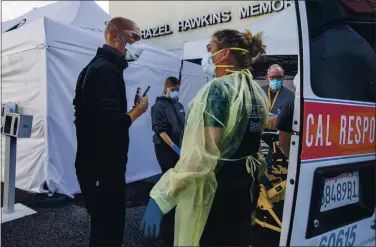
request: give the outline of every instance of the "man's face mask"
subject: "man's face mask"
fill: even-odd
[[[227,68],[231,68],[236,67],[233,65],[217,65],[216,63],[220,62],[221,60],[218,61],[214,63],[213,61],[213,57],[221,52],[226,49],[235,50],[243,51],[247,53],[248,53],[248,51],[244,49],[240,48],[227,48],[223,49],[222,49],[212,54],[213,53],[208,52],[205,54],[201,62],[202,67],[205,73],[211,77],[216,77],[216,68],[218,67]]]
[[[272,90],[279,90],[281,88],[283,80],[283,76],[282,75],[279,75],[275,76],[268,76],[269,81],[269,85]]]
[[[282,84],[282,80],[280,79],[270,79],[269,84],[270,88],[273,90],[278,90],[280,89]]]
[[[136,61],[140,56],[143,50],[138,47],[137,46],[141,44],[141,41],[137,41],[131,44],[126,42],[123,36],[120,36],[122,41],[125,45],[126,52],[125,57],[125,59],[127,62],[132,61]]]
[[[125,30],[117,28],[117,27],[110,23],[107,24],[110,25],[114,28],[118,30],[119,34],[119,36],[121,40],[125,46],[126,51],[125,55],[125,59],[127,62],[132,61],[136,61],[140,56],[143,50],[138,47],[137,46],[142,43],[141,42],[139,33],[136,32],[131,30]],[[131,43],[126,41],[125,37],[122,34],[122,32],[124,32],[128,34],[135,42]]]

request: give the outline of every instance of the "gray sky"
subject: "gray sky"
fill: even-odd
[[[44,6],[55,2],[57,1],[1,1],[2,7],[1,20],[2,22],[10,20],[22,15],[26,13],[34,8]],[[102,9],[108,13],[109,13],[109,8],[108,1],[95,1]]]

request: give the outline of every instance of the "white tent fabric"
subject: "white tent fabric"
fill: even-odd
[[[24,26],[28,25],[44,17],[57,21],[61,23],[79,26],[86,28],[98,29],[103,30],[105,26],[105,22],[110,19],[109,15],[100,8],[95,2],[91,1],[58,1],[58,2],[34,9],[23,15],[11,20],[2,23],[2,34],[8,30],[16,25],[25,21]]]
[[[240,32],[248,28],[253,34],[260,31],[264,32],[264,41],[267,47],[267,55],[298,55],[298,39],[297,22],[294,3],[291,6],[284,10],[259,20],[251,24],[238,29]],[[210,37],[205,39],[185,42],[183,46],[183,60],[197,59],[202,58],[207,51],[206,47],[210,40]]]
[[[77,78],[79,73],[95,55],[97,48],[103,45],[104,41],[103,33],[78,26],[66,24],[43,17],[25,26],[2,35],[2,103],[13,102],[24,108],[24,113],[34,115],[31,139],[18,139],[17,151],[16,187],[26,191],[43,192],[42,184],[46,183],[50,191],[72,196],[80,191],[75,172],[74,164],[76,148],[76,139],[73,121],[73,108],[72,103]],[[151,88],[148,94],[152,105],[156,96],[162,93],[164,80],[169,76],[177,76],[179,71],[180,57],[144,43],[145,50],[137,62],[133,62],[125,72],[128,103],[130,108],[133,104],[134,94],[138,86],[145,88],[149,84]],[[132,182],[158,174],[160,170],[153,149],[150,116],[150,110],[135,122],[130,131],[131,139],[126,177],[128,182]],[[207,80],[199,65],[189,65],[183,70],[182,101],[185,106]],[[99,15],[92,12],[90,18],[97,19]],[[102,25],[109,17],[97,21]],[[4,145],[2,145],[1,157],[4,157]]]

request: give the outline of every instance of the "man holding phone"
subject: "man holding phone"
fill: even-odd
[[[79,75],[76,87],[76,93],[73,103],[75,110],[75,121],[77,141],[77,150],[75,166],[78,180],[86,207],[91,219],[90,239],[89,246],[122,246],[125,224],[126,197],[125,188],[126,184],[125,177],[129,139],[129,129],[132,123],[148,109],[148,96],[141,97],[140,103],[127,113],[127,103],[123,71],[128,65],[128,61],[137,59],[140,54],[138,49],[131,45],[140,40],[140,30],[137,24],[130,20],[116,16],[107,25],[105,31],[106,44],[98,50],[96,55]]]

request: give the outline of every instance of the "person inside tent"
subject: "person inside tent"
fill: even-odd
[[[174,168],[168,170],[153,188],[150,194],[150,200],[141,223],[141,229],[146,236],[158,236],[162,217],[176,206],[175,221],[174,246],[248,246],[251,227],[251,214],[255,210],[259,193],[259,177],[264,171],[266,165],[260,152],[261,135],[266,125],[268,118],[268,103],[267,98],[261,87],[254,80],[249,70],[253,59],[260,53],[265,53],[265,47],[262,42],[262,33],[253,35],[248,30],[243,33],[236,30],[225,29],[214,33],[208,47],[208,53],[202,60],[202,65],[205,72],[214,79],[202,88],[190,104],[182,144],[180,159]]]
[[[106,44],[97,50],[97,54],[81,72],[78,78],[75,97],[73,103],[75,110],[75,121],[77,141],[77,149],[75,165],[77,177],[86,207],[91,218],[90,238],[89,242],[90,246],[121,246],[123,242],[126,200],[125,189],[125,177],[129,139],[129,129],[132,123],[148,109],[148,97],[143,97],[139,105],[127,113],[127,103],[123,72],[127,67],[127,61],[137,59],[140,51],[132,45],[140,39],[140,30],[136,23],[125,18],[115,17],[106,25],[105,34]]]
[[[157,98],[155,104],[151,107],[152,124],[152,128],[154,132],[153,140],[157,159],[163,174],[176,165],[180,155],[181,137],[183,133],[185,120],[185,113],[183,105],[178,101],[179,97],[179,93],[180,81],[174,77],[169,77],[165,80],[163,95]],[[163,219],[161,230],[161,235],[166,246],[173,246],[174,218],[174,210],[171,210]]]

